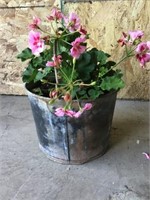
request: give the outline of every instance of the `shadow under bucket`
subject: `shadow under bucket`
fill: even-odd
[[[93,101],[85,101],[81,102],[81,105],[89,102],[93,104],[92,109],[84,112],[79,118],[61,117],[56,116],[52,111],[59,106],[63,106],[64,102],[63,100],[59,100],[56,104],[50,105],[49,102],[50,99],[45,97],[39,96],[34,94],[29,91],[28,85],[26,85],[27,92],[28,96],[31,106],[38,136],[40,149],[47,155],[47,157],[54,161],[65,164],[81,164],[87,162],[96,158],[104,154],[107,149],[109,142],[110,131],[111,127],[114,110],[116,99],[117,92],[111,92],[107,94],[101,96],[100,98]]]

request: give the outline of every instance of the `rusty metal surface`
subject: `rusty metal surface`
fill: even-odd
[[[35,122],[38,138],[39,138],[40,148],[49,158],[55,161],[66,164],[79,164],[84,163],[101,155],[106,151],[109,141],[110,130],[112,121],[113,114],[116,98],[116,92],[110,93],[94,101],[92,101],[93,105],[92,109],[83,113],[79,118],[61,117],[56,116],[53,112],[54,108],[58,106],[63,105],[63,101],[56,102],[56,105],[49,105],[49,98],[42,97],[34,94],[28,91],[28,95],[31,105]]]
[[[93,102],[93,108],[87,112],[86,112],[79,118],[78,119],[68,118],[68,129],[69,139],[70,157],[72,162],[77,160],[79,162],[85,161],[98,156],[102,154],[106,151],[109,141],[110,131],[112,120],[115,103],[116,97],[116,93],[111,93],[100,98]]]

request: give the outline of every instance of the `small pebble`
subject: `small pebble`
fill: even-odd
[[[137,140],[136,143],[139,144],[140,142],[140,140]]]

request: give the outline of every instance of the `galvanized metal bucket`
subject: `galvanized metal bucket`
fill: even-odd
[[[56,116],[53,112],[54,109],[59,106],[64,104],[63,100],[58,100],[54,106],[49,104],[50,99],[48,98],[36,95],[30,92],[27,83],[26,85],[27,93],[31,106],[36,127],[37,133],[39,140],[39,146],[42,151],[47,155],[47,157],[54,161],[65,164],[81,164],[89,161],[103,155],[106,151],[109,143],[109,138],[113,115],[116,99],[117,92],[113,92],[103,95],[98,99],[94,101],[87,101],[92,102],[93,106],[91,110],[85,111],[79,118],[61,117]],[[81,103],[85,104],[85,100]]]

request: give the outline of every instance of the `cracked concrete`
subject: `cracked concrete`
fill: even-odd
[[[11,96],[2,96],[0,98],[0,200],[85,200],[148,200],[150,187],[149,186],[149,161],[142,154],[142,152],[149,152],[149,102],[135,101],[125,101],[117,100],[112,129],[112,131],[109,149],[105,155],[95,160],[83,165],[62,165],[49,160],[38,148],[38,141],[34,124],[30,108],[27,97]]]

